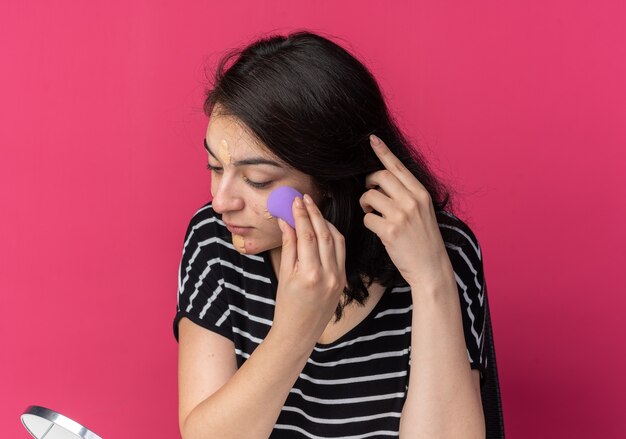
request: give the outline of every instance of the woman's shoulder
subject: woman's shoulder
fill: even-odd
[[[194,251],[202,252],[205,258],[211,259],[215,258],[221,265],[231,267],[236,270],[242,268],[254,272],[263,271],[262,266],[265,262],[264,258],[259,255],[249,255],[241,254],[234,246],[232,242],[232,235],[222,220],[221,214],[217,213],[213,208],[211,200],[196,210],[189,221],[185,236],[183,253],[187,249]]]
[[[232,245],[230,233],[221,219],[221,216],[215,212],[212,206],[212,202],[207,202],[195,211],[191,216],[185,233],[183,253],[187,250],[215,253],[225,255],[236,251]]]
[[[438,225],[443,239],[446,245],[454,245],[462,247],[472,247],[476,249],[480,248],[477,237],[468,223],[450,211],[439,211],[437,214]]]
[[[471,283],[480,291],[483,280],[483,263],[482,250],[476,235],[468,223],[460,218],[456,215],[449,212],[442,212],[438,217],[438,225],[454,270],[458,280],[466,284]]]
[[[194,235],[197,239],[201,238],[216,237],[224,239],[230,237],[230,233],[223,222],[220,215],[213,209],[212,202],[209,201],[196,210],[191,216],[188,223],[186,234],[186,239]]]
[[[210,201],[196,209],[196,211],[192,214],[189,222],[189,226],[199,228],[205,225],[211,224],[215,224],[219,226],[225,227],[220,217],[214,210],[212,205],[212,201]]]

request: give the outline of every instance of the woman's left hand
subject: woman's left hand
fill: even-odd
[[[407,283],[414,288],[432,288],[438,285],[454,282],[454,273],[439,229],[430,194],[418,180],[378,137],[372,135],[370,139],[373,149],[386,169],[371,173],[366,178],[365,182],[367,190],[358,201],[366,214],[364,218],[364,225],[381,239],[391,259]],[[371,213],[375,210],[381,215]]]

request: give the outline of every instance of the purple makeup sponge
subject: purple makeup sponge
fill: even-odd
[[[272,216],[280,218],[289,224],[293,228],[295,229],[295,221],[292,212],[292,204],[295,198],[298,197],[302,198],[304,196],[299,191],[289,186],[281,186],[272,191],[269,196],[267,202],[267,210]]]

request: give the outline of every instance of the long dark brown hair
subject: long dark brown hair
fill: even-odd
[[[294,168],[313,177],[318,188],[328,195],[320,209],[325,217],[345,236],[347,288],[335,314],[338,321],[341,317],[343,307],[354,300],[363,305],[368,296],[367,288],[375,280],[386,287],[407,284],[389,257],[380,238],[363,225],[364,214],[358,200],[366,190],[365,181],[367,174],[385,168],[370,147],[369,134],[379,136],[425,187],[429,191],[439,223],[453,220],[450,192],[429,168],[422,154],[411,145],[390,114],[378,84],[368,69],[344,48],[324,37],[307,31],[298,31],[285,36],[275,35],[262,38],[242,49],[234,49],[222,57],[206,92],[204,111],[208,117],[218,103],[219,114],[237,117],[255,138],[264,144],[275,155]]]

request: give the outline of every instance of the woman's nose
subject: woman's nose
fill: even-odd
[[[244,205],[243,199],[237,193],[231,182],[229,184],[225,184],[226,182],[222,180],[218,183],[212,183],[211,186],[213,199],[212,204],[215,211],[220,214],[227,212],[241,210]]]

